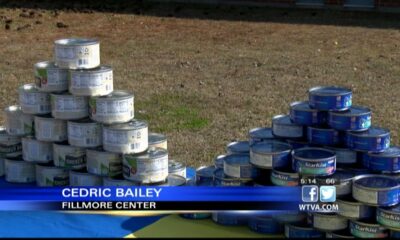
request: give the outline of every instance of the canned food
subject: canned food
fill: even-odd
[[[323,231],[334,231],[346,229],[348,225],[348,220],[337,215],[338,214],[330,213],[332,214],[324,213],[314,213],[313,216],[313,227],[316,229]]]
[[[285,237],[288,238],[323,238],[324,234],[321,232],[315,229],[311,226],[307,224],[285,224]]]
[[[306,215],[304,212],[292,211],[288,211],[286,212],[281,213],[272,216],[275,220],[281,223],[290,223],[292,224],[301,223],[305,221],[307,216]]]
[[[145,152],[148,148],[148,125],[145,121],[134,120],[127,123],[105,126],[103,126],[103,148],[107,151],[118,153],[125,153],[123,154],[132,153],[140,153]]]
[[[291,103],[290,108],[290,118],[292,122],[301,125],[309,126],[318,125],[323,125],[327,123],[328,113],[329,112],[323,111],[319,111],[316,109],[311,108],[308,101],[298,101],[300,102],[295,102]]]
[[[345,229],[343,230],[335,231],[331,232],[327,232],[326,234],[326,238],[340,238],[351,239],[356,238],[350,233],[349,229]]]
[[[354,131],[363,131],[368,129],[371,125],[371,110],[368,108],[357,106],[352,106],[349,110],[342,112],[338,112],[330,111],[328,121],[329,126],[335,129],[347,131],[347,130]]]
[[[346,110],[350,108],[352,104],[352,91],[349,89],[340,87],[332,86],[328,86],[324,87],[318,86],[320,87],[314,87],[309,90],[309,103],[310,107],[315,109],[329,111],[329,110],[340,111]]]
[[[92,39],[74,39],[59,39],[54,42],[55,46],[55,62],[57,66],[61,68],[72,69],[90,69],[98,67],[100,64],[100,44],[98,40]]]
[[[68,90],[68,69],[62,69],[57,67],[54,62],[48,61],[42,61],[44,62],[39,62],[34,65],[34,73],[37,87],[43,92],[60,92]]]
[[[264,168],[268,169],[277,168],[282,168],[290,166],[291,160],[291,147],[289,144],[272,140],[261,142],[255,144],[251,146],[250,151],[250,163],[259,168]]]
[[[228,144],[226,148],[227,148],[227,153],[230,154],[248,154],[250,150],[250,148],[249,141],[236,141]]]
[[[203,186],[213,186],[213,183],[214,173],[216,169],[216,167],[214,166],[203,166],[196,169],[196,185]]]
[[[102,126],[100,123],[94,122],[87,118],[87,119],[78,120],[74,121],[67,121],[68,135],[68,140],[69,144],[73,146],[89,148],[92,147],[97,147],[102,145]]]
[[[35,164],[33,163],[27,162],[22,160],[22,157],[20,153],[16,153],[14,154],[8,155],[4,161],[5,173],[5,179],[7,182],[16,183],[28,183],[35,182],[36,178],[35,173]]]
[[[40,141],[36,139],[33,137],[24,137],[26,138],[22,138],[22,142],[23,158],[25,161],[30,162],[44,163],[51,162],[53,159],[53,150],[52,143],[50,142],[46,142]]]
[[[212,215],[212,220],[216,223],[223,225],[229,226],[233,226],[246,225],[248,221],[248,217],[246,214],[239,212],[231,211],[229,212],[213,212]]]
[[[159,148],[155,148],[148,151],[144,153],[135,155],[133,154],[123,154],[123,174],[126,179],[135,181],[146,184],[149,183],[155,183],[165,181],[168,175],[168,152],[164,149]]]
[[[51,94],[51,107],[52,111],[51,113],[54,118],[66,120],[73,120],[88,117],[89,114],[88,109],[88,98],[81,96],[75,96],[68,93],[64,93],[62,94]]]
[[[328,145],[328,146],[337,145],[339,142],[339,133],[337,130],[328,128],[314,127],[308,127],[307,130],[307,136],[308,140],[311,144]]]
[[[391,206],[395,205],[399,203],[399,189],[400,187],[396,179],[388,176],[382,175],[376,175],[370,174],[368,175],[361,175],[354,178],[353,183],[352,192],[353,190],[353,198],[357,200],[366,204],[377,206]]]
[[[126,180],[121,173],[120,175],[119,175],[112,177],[104,177],[103,180],[103,186],[118,186],[116,187],[123,186],[134,186],[139,185],[135,182]]]
[[[267,140],[272,140],[275,138],[272,133],[272,128],[267,128],[264,127],[260,128],[254,128],[249,131],[249,144],[250,146],[254,144],[254,143],[261,142]]]
[[[248,221],[248,225],[250,229],[256,232],[266,234],[279,234],[283,232],[283,225],[274,220],[271,216],[253,216],[255,217],[250,217]]]
[[[287,142],[291,147],[293,149],[297,149],[307,147],[311,147],[311,146],[308,141],[300,141],[289,139],[288,138]]]
[[[181,176],[185,178],[186,180],[186,166],[180,162],[178,162],[174,160],[169,160],[168,165],[168,170],[169,174],[172,174]]]
[[[53,118],[51,116],[45,115],[47,116],[35,116],[34,118],[35,134],[36,139],[43,141],[60,142],[65,141],[68,139],[67,134],[67,123],[66,121]]]
[[[105,96],[91,97],[89,101],[89,115],[92,120],[106,124],[125,123],[131,121],[134,117],[134,95],[126,91],[116,90],[109,94]]]
[[[325,147],[328,149],[335,152],[336,156],[336,161],[337,165],[341,164],[345,165],[356,164],[358,159],[357,152],[353,150],[347,148],[335,147]]]
[[[365,166],[372,171],[376,172],[391,173],[396,173],[400,172],[400,147],[394,146],[393,146],[380,153],[377,153],[369,152],[363,155],[364,159],[365,160],[367,164],[363,166]]]
[[[214,186],[251,186],[252,184],[252,179],[248,179],[234,178],[227,176],[224,174],[224,170],[222,169],[216,169],[214,172]]]
[[[69,178],[70,186],[102,186],[102,178],[99,176],[91,174],[86,172],[86,170],[71,170],[69,173]]]
[[[400,205],[398,205],[394,207],[383,207],[377,208],[376,218],[378,223],[390,229],[400,230]]]
[[[358,238],[387,238],[389,235],[389,230],[376,223],[375,221],[371,220],[364,221],[350,220],[350,222],[349,226],[351,234]]]
[[[336,154],[332,151],[321,148],[301,148],[293,151],[292,153],[293,165],[293,169],[301,175],[326,176],[334,174],[336,167]]]
[[[291,122],[289,115],[278,115],[273,117],[272,122],[272,131],[274,136],[284,138],[301,138],[305,136],[303,126],[296,124]]]
[[[8,153],[18,152],[22,150],[21,139],[19,136],[13,136],[8,134],[3,126],[0,126],[0,157],[1,157]]]
[[[257,174],[256,170],[250,163],[250,156],[247,154],[230,154],[232,155],[227,155],[227,156],[224,160],[224,172],[228,177],[251,179],[255,178]]]
[[[26,114],[23,113],[20,106],[16,105],[6,107],[4,111],[5,113],[5,126],[6,130],[9,135],[17,136],[21,136],[32,135],[34,132],[34,119],[32,115]]]
[[[85,153],[86,153],[84,148],[77,147],[69,145],[66,143],[60,143],[58,144],[54,143],[53,146],[54,165],[58,167],[62,167],[68,169],[81,169],[85,168],[86,164],[86,157]]]
[[[165,135],[157,133],[149,133],[148,136],[148,142],[149,148],[152,147],[162,148],[166,150],[167,150],[167,139]]]
[[[109,66],[101,66],[95,69],[85,70],[74,70],[70,71],[70,79],[69,92],[74,95],[79,96],[104,96],[110,94],[113,90],[113,69]]]
[[[336,190],[336,196],[343,196],[348,195],[352,193],[352,180],[354,176],[354,174],[350,171],[346,171],[342,169],[336,169],[335,173],[333,175],[326,177],[322,177],[318,178],[318,182],[319,181],[321,185],[331,185],[333,182]]]
[[[300,182],[300,177],[298,173],[293,171],[289,169],[283,169],[281,170],[277,169],[273,169],[271,175],[270,174],[271,181],[274,185],[281,186],[298,186]]]
[[[224,160],[227,155],[218,155],[214,160],[214,166],[218,169],[223,169],[224,165],[222,164],[224,164]]]
[[[355,150],[362,151],[381,152],[390,147],[390,131],[386,129],[373,126],[366,131],[362,132],[348,132],[348,143],[350,148]]]
[[[180,214],[178,215],[186,219],[197,219],[195,220],[202,219],[207,219],[211,217],[211,213],[182,213],[184,214]]]
[[[87,165],[86,163],[87,171],[90,173],[101,176],[106,176],[113,177],[122,174],[122,156],[119,154],[104,151],[100,148],[95,149],[86,149],[86,157]]]
[[[171,187],[182,186],[186,185],[186,178],[183,177],[178,175],[173,174],[169,174],[165,181],[156,183],[141,184],[143,185],[150,186],[167,186]]]
[[[51,112],[51,107],[50,96],[48,93],[42,92],[39,91],[35,84],[26,84],[22,86],[18,89],[19,95],[19,101],[21,108],[22,112],[26,114],[47,114]]]
[[[49,186],[49,187],[54,186],[68,186],[69,182],[69,175],[68,170],[50,165],[41,164],[37,164],[36,167],[36,182],[38,186],[42,187]]]

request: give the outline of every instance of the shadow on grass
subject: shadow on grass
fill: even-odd
[[[162,17],[169,17],[184,18],[241,21],[268,22],[299,24],[312,24],[367,27],[374,28],[391,28],[400,29],[399,14],[393,13],[371,12],[341,11],[322,9],[275,8],[256,6],[230,5],[213,4],[209,5],[204,4],[162,3],[149,2],[144,0],[110,0],[100,1],[88,0],[84,1],[70,0],[66,1],[54,0],[41,0],[37,1],[25,0],[0,0],[0,8],[17,8],[40,9],[59,11],[83,12],[88,13],[95,11],[142,15]]]

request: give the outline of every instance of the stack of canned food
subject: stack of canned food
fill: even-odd
[[[291,212],[277,216],[258,216],[237,212],[212,213],[213,221],[226,225],[239,225],[248,224],[251,229],[260,233],[275,234],[283,233],[290,238],[302,237],[365,238],[400,237],[400,206],[399,202],[400,182],[400,147],[390,145],[390,131],[371,124],[371,109],[352,105],[352,90],[332,86],[328,87],[317,87],[309,89],[309,101],[295,102],[290,105],[290,113],[286,115],[279,115],[272,118],[272,128],[258,128],[249,130],[249,140],[233,142],[227,145],[227,154],[218,156],[215,160],[215,166],[204,167],[197,170],[197,185],[232,186],[252,185],[257,186],[298,186],[303,184],[320,185],[335,185],[337,199],[336,203],[339,208],[338,213],[326,213],[304,214]],[[184,214],[188,218],[202,218],[208,215]]]
[[[167,139],[163,134],[148,133],[148,126],[146,122],[134,118],[134,97],[132,93],[113,89],[113,68],[100,64],[100,41],[89,39],[63,39],[55,41],[55,52],[54,61],[38,62],[34,66],[35,83],[25,84],[19,88],[19,105],[10,106],[5,109],[5,127],[0,129],[0,175],[5,175],[6,182],[25,183],[35,182],[39,186],[121,186],[154,184],[159,185],[182,185],[186,184],[185,169],[182,164],[180,173],[178,163],[170,161],[174,174],[169,176],[168,165]]]

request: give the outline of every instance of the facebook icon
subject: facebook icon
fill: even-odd
[[[302,186],[302,201],[305,202],[318,202],[318,186],[312,185],[308,185],[306,186]]]

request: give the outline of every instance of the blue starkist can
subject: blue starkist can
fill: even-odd
[[[381,152],[390,147],[390,131],[386,129],[373,126],[366,131],[362,132],[348,132],[348,143],[350,148],[355,150],[362,151]]]
[[[249,218],[248,223],[249,228],[254,231],[259,233],[268,234],[278,234],[283,232],[283,224],[281,224],[275,220],[270,216],[253,216]]]
[[[274,168],[282,168],[290,166],[291,160],[291,147],[289,144],[272,140],[261,142],[255,144],[251,146],[250,151],[250,163],[259,168],[271,169]]]
[[[351,234],[358,238],[387,238],[389,235],[389,230],[386,228],[380,225],[373,219],[370,219],[366,220],[350,220],[350,222],[349,226]]]
[[[371,111],[369,108],[357,106],[352,106],[349,110],[341,112],[335,112],[333,111],[329,112],[328,122],[329,126],[335,129],[345,131],[364,131],[368,129],[371,125]]]
[[[375,213],[376,211],[375,207],[373,207],[357,201],[351,196],[344,196],[346,197],[341,197],[337,199],[336,200],[337,206],[338,204],[339,210],[338,215],[348,219],[356,219],[354,220],[363,219],[370,219],[375,217]]]
[[[339,168],[339,165],[343,166],[355,164],[358,162],[358,155],[356,151],[347,148],[339,147],[334,147],[328,146],[326,148],[335,152],[336,154],[336,163]]]
[[[320,148],[301,148],[292,151],[292,160],[293,166],[292,164],[293,169],[301,175],[322,176],[328,176],[334,174],[336,167],[336,156],[334,152],[326,149]]]
[[[212,220],[217,223],[222,225],[231,226],[236,226],[245,225],[248,223],[248,219],[249,217],[248,213],[244,213],[240,211],[225,211],[223,212],[213,212],[212,215]]]
[[[320,111],[316,109],[311,108],[308,101],[302,101],[298,102],[295,102],[291,103],[290,108],[290,118],[292,122],[301,125],[309,126],[318,125],[324,125],[328,122],[327,121],[328,112],[324,111]]]
[[[400,205],[398,205],[394,207],[381,207],[377,209],[376,218],[377,218],[377,222],[386,227],[392,229],[396,229],[400,231]]]
[[[273,117],[272,122],[272,127],[273,135],[279,138],[285,138],[300,139],[304,137],[305,135],[304,127],[301,125],[296,124],[292,122],[291,121],[289,115],[278,115]]]
[[[230,154],[225,157],[224,162],[224,172],[227,176],[235,178],[253,179],[257,177],[257,173],[258,173],[257,169],[250,163],[250,155],[248,154]]]
[[[308,127],[307,130],[307,135],[308,141],[312,144],[324,145],[331,146],[337,145],[339,142],[339,133],[337,130],[329,128],[313,127]]]
[[[293,171],[292,169],[273,169],[271,175],[270,174],[270,179],[273,184],[277,186],[298,186],[300,182],[300,177],[298,173]]]
[[[250,149],[249,141],[235,141],[230,143],[229,143],[226,148],[228,154],[248,154]]]
[[[214,186],[252,186],[253,180],[251,179],[238,178],[234,178],[230,177],[225,174],[223,169],[218,169],[214,171]]]
[[[309,101],[310,107],[315,109],[327,111],[331,110],[336,111],[342,111],[346,110],[350,108],[352,104],[352,91],[349,89],[340,87],[332,86],[328,86],[326,87],[316,87],[309,89]]]
[[[196,185],[201,186],[213,186],[213,182],[214,172],[216,170],[215,166],[201,166],[203,167],[199,167],[196,171]]]
[[[285,224],[285,237],[288,238],[322,238],[324,237],[324,233],[319,231],[315,229],[311,226],[306,224]]]
[[[263,127],[261,128],[254,128],[249,131],[249,142],[250,146],[254,144],[255,143],[264,141],[268,140],[272,140],[276,138],[274,136],[272,133],[272,128],[267,128]]]
[[[288,138],[287,142],[290,146],[291,144],[292,149],[295,149],[307,147],[311,147],[308,141],[295,140],[289,139]]]
[[[391,173],[396,173],[400,172],[400,147],[394,146],[393,146],[380,153],[376,153],[370,152],[364,154],[363,157],[364,166],[374,172]]]
[[[344,229],[342,230],[330,232],[326,232],[326,238],[333,238],[338,239],[342,238],[347,239],[351,239],[356,238],[351,234],[349,229]]]

